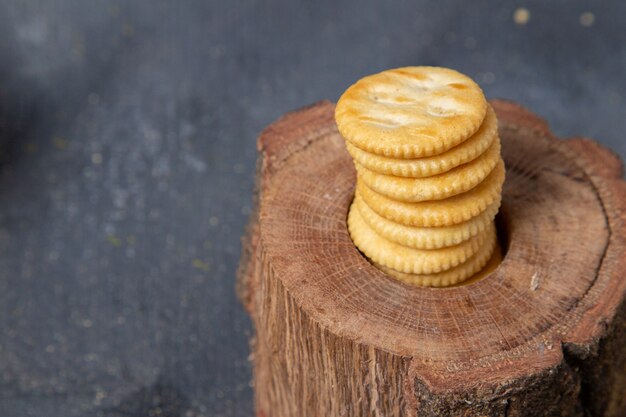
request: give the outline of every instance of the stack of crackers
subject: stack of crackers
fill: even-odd
[[[500,257],[494,220],[500,205],[505,169],[501,158],[496,116],[479,86],[467,76],[450,69],[434,67],[406,67],[386,71],[363,78],[346,90],[337,104],[335,115],[338,128],[354,161],[357,172],[356,194],[348,216],[348,228],[354,243],[377,267],[399,280],[421,286],[447,286],[460,283],[499,261]]]

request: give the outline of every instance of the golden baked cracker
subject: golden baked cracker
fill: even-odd
[[[495,235],[495,227],[492,223],[485,231],[458,245],[439,249],[425,250],[410,248],[390,241],[374,232],[362,218],[359,211],[353,204],[348,215],[348,229],[355,245],[370,259],[374,262],[401,272],[417,274],[429,274],[441,272],[452,268],[464,262],[479,250],[491,235]]]
[[[363,219],[374,232],[391,241],[402,245],[418,249],[435,249],[457,245],[484,231],[493,220],[499,208],[498,204],[493,204],[481,213],[467,221],[450,226],[434,227],[419,227],[405,226],[386,219],[378,214],[364,202],[358,193],[354,200],[354,204],[359,211]]]
[[[427,227],[433,227],[448,226],[466,221],[478,215],[492,205],[500,206],[501,198],[501,190],[505,175],[504,165],[501,161],[487,178],[474,189],[447,199],[412,203],[401,202],[376,193],[365,185],[362,181],[357,179],[356,194],[360,196],[367,204],[371,208],[383,217],[400,224],[408,226]]]
[[[405,159],[391,158],[366,152],[346,141],[347,150],[356,162],[372,171],[382,174],[416,178],[431,176],[446,172],[458,166],[473,160],[486,151],[498,137],[497,118],[492,107],[488,106],[487,114],[484,121],[477,132],[468,139],[460,144],[441,154],[417,159]]]
[[[499,140],[491,145],[488,150],[472,161],[439,175],[422,178],[408,178],[379,174],[372,171],[355,162],[355,166],[359,177],[367,186],[378,193],[400,201],[411,202],[417,202],[429,200],[441,200],[467,191],[473,188],[483,181],[493,170],[500,160],[500,144]]]
[[[480,87],[468,77],[451,69],[436,67],[405,67],[385,71],[361,79],[346,90],[337,103],[335,117],[338,128],[345,140],[368,152],[395,158],[415,158],[439,154],[459,144],[476,132],[483,121],[487,110],[487,102]]]
[[[501,259],[500,250],[494,233],[473,256],[464,262],[446,271],[433,274],[409,274],[397,271],[379,264],[375,264],[380,270],[405,283],[419,286],[438,287],[443,287],[455,285],[464,285],[468,283],[477,281],[492,271],[500,263]]]
[[[502,251],[499,244],[496,242],[493,254],[489,259],[485,266],[476,273],[464,281],[460,281],[451,286],[457,286],[468,285],[478,281],[484,278],[496,270],[496,269],[501,263],[503,259]]]

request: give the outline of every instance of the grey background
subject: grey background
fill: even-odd
[[[625,156],[626,82],[626,3],[617,1],[488,2],[484,1],[146,1],[65,1],[1,0],[0,5],[0,416],[252,416],[252,401],[247,341],[251,324],[234,296],[234,275],[239,254],[239,238],[250,210],[255,162],[255,136],[282,113],[324,98],[335,100],[350,83],[367,74],[395,66],[428,64],[454,67],[477,79],[488,96],[515,99],[547,118],[557,134],[593,136]],[[527,7],[531,17],[525,25],[516,25],[512,16],[518,7]],[[580,15],[590,11],[596,16],[592,26],[581,25]]]

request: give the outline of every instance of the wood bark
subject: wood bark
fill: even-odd
[[[333,120],[333,104],[325,101],[287,115],[268,127],[258,140],[257,210],[252,214],[238,274],[238,292],[253,321],[256,333],[252,343],[256,408],[258,417],[363,416],[625,416],[626,412],[626,191],[620,158],[590,139],[578,138],[565,140],[554,137],[543,120],[512,102],[494,101],[507,169],[502,206],[497,222],[505,259],[494,272],[482,280],[468,285],[441,289],[411,287],[395,280],[370,265],[354,246],[346,230],[346,214],[354,193],[355,171]]]

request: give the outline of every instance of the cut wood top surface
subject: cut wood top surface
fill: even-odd
[[[492,103],[499,117],[502,152],[508,170],[499,225],[505,256],[501,265],[489,277],[466,286],[441,289],[411,287],[394,280],[368,263],[351,242],[346,226],[346,215],[354,194],[355,174],[352,163],[333,121],[333,105],[325,102],[288,115],[268,128],[259,140],[259,148],[264,152],[263,173],[260,202],[260,236],[264,256],[272,258],[272,268],[294,300],[311,318],[338,335],[414,359],[411,366],[431,384],[449,388],[455,381],[436,381],[447,372],[471,372],[485,381],[497,377],[500,371],[510,375],[546,368],[561,361],[563,343],[589,350],[603,331],[603,322],[614,315],[625,294],[626,284],[620,275],[624,270],[626,188],[621,178],[621,166],[610,152],[586,140],[563,141],[552,137],[542,120],[514,104],[498,101]]]

